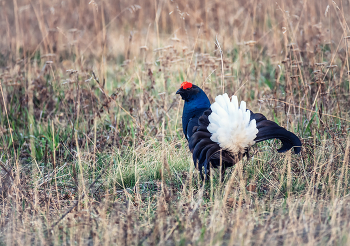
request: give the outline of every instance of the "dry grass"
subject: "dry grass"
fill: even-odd
[[[6,0],[1,3],[0,32],[0,238],[1,245],[103,245],[203,245],[350,245],[349,157],[350,139],[348,135],[349,124],[350,58],[349,1],[259,1],[255,0],[153,1],[48,1]],[[255,112],[259,111],[302,138],[303,148],[301,155],[277,154],[278,141],[267,142],[251,148],[251,159],[245,159],[230,170],[222,184],[215,171],[211,182],[202,187],[182,133],[181,122],[182,102],[175,92],[184,79],[200,85],[212,100],[219,93],[237,94]]]

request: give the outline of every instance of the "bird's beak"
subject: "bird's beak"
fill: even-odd
[[[183,90],[181,87],[179,90],[177,90],[176,94],[181,94]]]

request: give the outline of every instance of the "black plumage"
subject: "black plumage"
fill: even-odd
[[[219,168],[222,162],[222,171],[224,172],[226,168],[232,167],[245,156],[248,152],[233,155],[233,154],[226,150],[221,149],[218,143],[213,142],[210,138],[212,134],[208,130],[207,128],[210,122],[208,118],[212,111],[209,107],[198,120],[198,126],[193,129],[193,134],[189,141],[189,147],[193,156],[193,160],[202,176],[202,168],[207,176],[210,161],[212,168]],[[282,143],[282,147],[276,151],[280,153],[285,152],[294,147],[295,154],[298,154],[301,150],[301,143],[298,137],[294,134],[279,126],[277,123],[267,120],[265,116],[259,113],[255,113],[251,112],[250,120],[255,119],[257,128],[259,131],[256,138],[254,139],[255,143],[270,139],[280,139]]]
[[[212,112],[209,100],[203,91],[198,87],[188,82],[184,82],[176,94],[180,94],[185,101],[183,116],[183,130],[189,144],[189,148],[192,153],[194,163],[200,172],[202,179],[208,176],[209,162],[213,168],[219,168],[222,164],[222,172],[224,173],[227,167],[231,167],[248,154],[248,149],[245,149],[245,152],[233,153],[220,147],[219,143],[215,142],[211,140],[212,133],[207,130],[210,123],[209,117]],[[255,119],[258,132],[254,140],[255,143],[274,138],[281,140],[283,146],[277,151],[280,153],[285,152],[294,147],[294,151],[297,155],[301,150],[301,140],[294,134],[281,127],[275,122],[267,120],[265,116],[259,113],[254,113],[250,111],[250,121]],[[204,169],[205,177],[203,174],[203,167]]]

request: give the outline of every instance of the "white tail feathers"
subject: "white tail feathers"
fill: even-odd
[[[212,113],[208,117],[210,123],[207,128],[210,133],[212,133],[211,140],[218,143],[221,148],[229,151],[234,154],[245,151],[245,149],[255,143],[254,139],[255,139],[258,132],[255,119],[250,122],[250,111],[246,109],[246,103],[242,100],[239,108],[237,96],[233,96],[231,101],[226,93],[216,97],[214,102],[211,106]]]

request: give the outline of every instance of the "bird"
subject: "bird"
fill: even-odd
[[[185,80],[175,94],[179,94],[184,102],[182,118],[182,128],[190,150],[192,154],[193,161],[195,166],[199,171],[202,180],[208,179],[210,172],[210,163],[212,168],[221,168],[222,175],[221,178],[224,179],[225,170],[240,161],[245,156],[249,157],[248,152],[249,148],[256,143],[270,139],[278,139],[282,142],[282,146],[277,151],[282,153],[294,148],[294,153],[297,154],[301,151],[302,144],[299,138],[293,133],[280,126],[276,123],[267,119],[262,113],[254,113],[246,108],[246,102],[242,101],[239,105],[237,96],[233,95],[230,99],[226,92],[225,94],[216,96],[215,102],[211,104],[209,98],[201,88]]]

